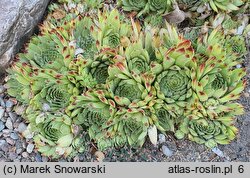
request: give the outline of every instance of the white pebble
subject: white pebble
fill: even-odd
[[[164,145],[163,144],[162,149],[163,154],[169,157],[171,157],[173,155],[173,151],[168,148],[168,147]]]

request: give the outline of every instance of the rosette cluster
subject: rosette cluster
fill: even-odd
[[[47,21],[40,27],[41,33],[37,36],[32,38],[23,53],[19,54],[9,70],[8,93],[27,106],[24,116],[30,124],[29,129],[34,132],[36,147],[42,154],[56,158],[62,156],[70,156],[84,151],[86,143],[85,131],[95,143],[101,151],[112,146],[118,148],[127,145],[135,147],[142,146],[148,135],[152,143],[156,144],[157,136],[157,130],[161,132],[174,132],[177,138],[182,138],[186,136],[191,140],[214,148],[218,144],[227,144],[236,137],[237,129],[233,125],[235,116],[243,113],[243,106],[233,101],[238,99],[245,86],[245,82],[242,78],[246,75],[244,69],[234,67],[240,62],[238,52],[228,41],[224,43],[219,39],[229,40],[217,29],[196,40],[195,44],[185,38],[169,25],[165,28],[161,29],[150,27],[142,28],[138,22],[120,16],[118,10],[98,12],[98,17],[92,16],[78,16],[62,24],[51,23]],[[152,11],[165,12],[166,9],[160,10],[159,8],[169,1],[123,1],[127,8],[132,5],[139,9],[146,7]],[[230,49],[226,49],[229,45]]]

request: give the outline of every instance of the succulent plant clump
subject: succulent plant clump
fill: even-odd
[[[16,59],[8,70],[9,76],[7,81],[8,93],[26,106],[26,110],[23,115],[29,124],[30,131],[34,132],[34,139],[37,149],[44,155],[55,158],[71,156],[84,152],[86,145],[86,133],[93,142],[97,144],[98,149],[104,150],[110,147],[118,148],[128,145],[135,147],[142,146],[148,136],[154,145],[157,141],[157,132],[173,132],[179,140],[186,136],[191,140],[212,148],[220,144],[227,144],[236,137],[237,130],[234,124],[234,117],[243,113],[243,107],[236,102],[245,87],[246,83],[243,79],[246,73],[244,68],[235,68],[241,62],[240,58],[246,53],[244,39],[223,34],[218,28],[204,33],[198,37],[199,32],[183,36],[175,28],[168,24],[162,30],[148,24],[144,27],[137,21],[132,18],[130,20],[121,15],[117,9],[100,11],[96,14],[92,14],[87,11],[79,14],[77,10],[82,1],[74,1],[76,6],[70,10],[59,20],[48,18],[40,27],[40,34],[32,38],[23,52],[17,55]],[[139,1],[127,0],[121,0],[122,5],[125,11],[139,11],[138,15],[152,13],[159,15],[169,12],[172,1],[143,0]],[[83,1],[95,7],[97,1]],[[240,3],[232,5],[222,4],[231,8],[240,6]],[[220,2],[216,3],[220,9]]]

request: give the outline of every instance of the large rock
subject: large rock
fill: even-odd
[[[33,32],[34,28],[38,23],[41,19],[48,4],[49,0],[0,0],[0,58],[0,78],[6,67],[9,63],[13,56],[20,48],[25,41]]]

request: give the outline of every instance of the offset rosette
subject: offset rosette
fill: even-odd
[[[211,120],[205,117],[200,117],[196,115],[189,115],[184,121],[181,125],[180,123],[179,129],[176,133],[175,135],[180,139],[187,135],[189,140],[196,142],[200,144],[205,144],[208,148],[213,148],[217,146],[217,144],[228,144],[235,138],[237,133],[237,128],[232,124],[234,123],[233,118],[229,116],[225,116],[217,119],[215,120]]]
[[[128,67],[131,72],[134,72],[138,74],[148,72],[150,68],[150,58],[147,50],[142,48],[144,47],[140,41],[134,44],[131,44],[130,46],[126,48],[125,55],[126,59],[128,63]]]
[[[245,41],[244,37],[237,35],[239,36],[227,36],[225,41],[224,48],[226,49],[227,53],[232,53],[236,55],[238,59],[242,57],[246,54],[247,54],[247,50]]]
[[[97,84],[105,84],[107,79],[109,75],[108,74],[108,68],[110,64],[111,66],[111,61],[108,59],[97,59],[93,61],[92,60],[91,64],[89,68],[89,72],[93,77],[96,80]]]
[[[173,105],[169,105],[161,103],[157,103],[157,101],[153,106],[148,108],[150,112],[149,116],[154,124],[157,128],[159,130],[162,132],[170,131],[174,132],[175,130],[175,125],[180,123],[181,117],[177,112],[176,112],[178,108],[177,108]]]
[[[148,3],[149,3],[149,7],[150,11],[155,12],[158,14],[162,14],[166,13],[170,11],[172,7],[172,0],[149,0]]]
[[[122,36],[123,37],[128,37],[131,29],[129,25],[123,22],[121,22],[120,17],[118,10],[114,10],[110,12],[105,12],[102,14],[99,13],[99,27],[97,31],[98,31],[96,35],[98,36],[98,44],[99,49],[108,48],[117,48],[121,43]]]
[[[126,11],[139,11],[143,9],[144,9],[147,4],[147,1],[149,0],[119,0],[122,2],[123,8]]]
[[[131,146],[135,147],[142,146],[145,141],[147,134],[148,129],[150,125],[149,121],[149,117],[146,116],[143,112],[143,110],[133,109],[128,109],[128,110],[123,108],[116,112],[113,118],[113,121],[111,125],[107,128],[106,132],[109,138],[112,139],[115,145],[121,145],[126,139],[125,143],[130,145]]]
[[[157,75],[155,83],[155,87],[157,92],[157,97],[162,100],[167,104],[176,104],[174,106],[185,107],[185,104],[192,95],[191,80],[190,70],[194,53],[193,49],[190,41],[184,41],[175,47],[168,50],[161,64],[155,63],[151,63],[152,69],[151,67],[152,72]]]
[[[235,115],[239,115],[243,113],[243,108],[240,104],[236,103],[232,103],[232,101],[238,99],[241,93],[245,89],[246,82],[241,79],[246,75],[245,69],[240,68],[236,69],[232,69],[229,64],[230,64],[229,59],[232,59],[232,64],[235,58],[228,58],[223,57],[221,58],[211,57],[209,58],[198,58],[196,66],[192,70],[191,74],[192,78],[192,87],[195,92],[193,106],[190,110],[197,108],[202,112],[202,114],[211,118],[214,118],[220,115],[220,113],[229,113],[233,116]],[[220,51],[220,47],[216,49]]]
[[[35,80],[33,88],[37,89],[37,90],[34,96],[30,102],[34,108],[38,109],[42,109],[42,105],[44,104],[48,104],[50,108],[48,109],[52,111],[60,110],[64,110],[69,104],[70,97],[74,94],[78,94],[78,89],[74,87],[67,78],[51,70],[47,71],[48,70],[41,70],[41,74],[39,69],[38,69],[37,74],[34,78],[35,78]],[[48,72],[50,71],[51,73]]]
[[[138,13],[138,17],[142,15],[148,14],[152,14],[152,13],[161,15],[170,11],[172,7],[172,1],[170,0],[121,0],[117,2],[122,6],[123,10],[128,11],[135,11]]]
[[[14,97],[19,101],[25,104],[28,104],[32,96],[32,92],[31,85],[33,83],[33,79],[29,76],[32,74],[33,70],[31,66],[26,59],[21,58],[19,61],[14,61],[10,68],[8,70],[9,75],[8,78],[6,85],[8,89],[8,94],[13,97]]]
[[[95,54],[97,53],[96,41],[95,37],[95,33],[93,33],[94,24],[93,23],[91,19],[92,18],[84,17],[83,19],[79,19],[77,22],[77,24],[74,32],[74,36],[76,40],[76,49],[77,54],[82,54],[84,58],[88,58],[93,59]]]
[[[32,65],[42,68],[46,68],[59,69],[62,64],[60,60],[61,60],[62,56],[59,51],[59,50],[56,46],[57,44],[55,40],[55,39],[52,38],[52,36],[46,35],[40,35],[42,36],[38,36],[32,39],[31,43],[28,45],[26,54],[21,54],[21,57],[28,59]]]
[[[109,67],[108,90],[109,91],[112,98],[116,102],[118,106],[129,107],[129,108],[145,106],[146,105],[150,102],[155,95],[155,90],[153,86],[152,88],[152,82],[154,81],[154,77],[153,75],[148,73],[142,74],[139,75],[134,72],[130,72],[127,63],[127,61],[121,57],[121,60],[117,55],[117,59],[115,64]]]
[[[39,115],[38,115],[33,122],[35,122],[37,127],[33,128],[33,130],[38,133],[34,138],[35,142],[39,152],[46,156],[50,156],[53,158],[57,158],[61,156],[67,157],[67,156],[71,155],[72,152],[79,152],[77,151],[83,152],[84,150],[84,144],[80,144],[78,143],[82,141],[81,140],[80,138],[75,136],[72,131],[72,124],[71,119],[67,116],[61,113],[43,113]]]

